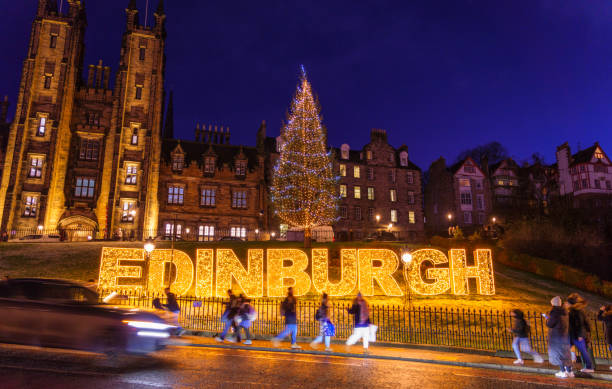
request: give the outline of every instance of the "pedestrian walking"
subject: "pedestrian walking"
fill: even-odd
[[[171,321],[174,326],[176,326],[176,333],[179,335],[183,333],[184,331],[179,323],[180,307],[176,298],[175,294],[171,292],[169,287],[164,288],[164,292],[166,295],[166,304],[162,305],[167,311],[171,313]]]
[[[235,333],[237,333],[237,327],[234,321],[234,318],[238,312],[240,303],[238,298],[230,288],[227,292],[228,296],[228,301],[225,305],[225,309],[222,315],[221,320],[223,324],[223,332],[214,339],[219,342],[224,341],[230,329],[233,328]],[[233,338],[228,337],[227,341],[233,342]]]
[[[575,377],[572,371],[569,336],[569,318],[568,313],[563,306],[561,297],[557,296],[551,299],[552,310],[547,314],[543,314],[546,320],[546,324],[548,328],[548,346],[549,362],[560,367],[560,371],[555,374],[559,378]]]
[[[238,314],[235,316],[234,320],[237,326],[236,336],[239,343],[241,340],[241,330],[244,330],[245,338],[244,345],[251,345],[252,342],[250,334],[249,329],[252,323],[257,317],[257,313],[254,307],[250,304],[250,300],[240,294],[240,305]]]
[[[514,336],[512,346],[517,358],[513,363],[522,366],[524,362],[521,356],[521,350],[531,355],[536,363],[543,363],[543,358],[536,351],[531,348],[529,337],[530,331],[530,327],[524,317],[524,313],[518,309],[511,310],[511,315],[513,318],[513,327],[509,330]]]
[[[605,306],[601,306],[597,318],[598,320],[603,322],[605,326],[605,341],[607,345],[610,352],[612,352],[612,304]],[[612,364],[608,369],[612,370]]]
[[[360,292],[359,292],[353,302],[352,307],[348,309],[348,312],[354,316],[354,328],[353,332],[347,340],[345,345],[349,346],[353,345],[362,338],[364,355],[368,353],[369,340],[370,334],[370,328],[369,309],[366,301]]]
[[[297,316],[296,311],[297,301],[293,294],[293,288],[289,286],[287,296],[281,304],[280,310],[282,315],[285,317],[285,327],[282,332],[272,339],[272,342],[276,348],[280,345],[280,341],[284,339],[287,335],[291,335],[291,349],[302,349],[297,343]]]
[[[329,311],[328,296],[325,292],[322,296],[320,305],[315,314],[315,318],[319,323],[319,336],[313,340],[310,344],[311,348],[317,348],[318,344],[324,341],[325,343],[325,351],[329,352],[333,351],[330,346],[331,337],[335,335],[335,328],[329,316]]]
[[[571,293],[566,301],[569,312],[569,326],[570,344],[576,348],[580,353],[583,367],[581,372],[588,373],[593,373],[594,369],[593,360],[589,349],[591,328],[584,312],[587,303],[578,293]]]

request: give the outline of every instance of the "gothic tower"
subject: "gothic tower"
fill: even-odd
[[[165,60],[165,14],[162,0],[160,0],[154,15],[155,23],[152,27],[140,25],[138,11],[135,0],[131,0],[126,11],[126,30],[123,36],[119,68],[116,78],[115,89],[115,123],[114,136],[107,139],[105,159],[112,163],[113,168],[104,172],[102,193],[108,193],[107,216],[99,215],[110,232],[117,233],[120,228],[124,230],[135,229],[140,237],[156,236],[158,213],[157,194],[158,188],[163,108]],[[130,172],[136,172],[136,183],[125,181]],[[133,217],[126,217],[126,211]]]
[[[55,228],[63,212],[65,201],[64,189],[69,149],[71,138],[70,123],[74,100],[74,92],[79,82],[82,67],[86,21],[83,3],[79,0],[68,0],[68,12],[59,14],[56,0],[39,0],[37,11],[32,27],[27,56],[24,61],[14,121],[10,131],[4,168],[0,188],[0,230]]]

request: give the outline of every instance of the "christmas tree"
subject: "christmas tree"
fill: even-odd
[[[278,217],[289,226],[303,229],[306,246],[310,241],[312,227],[333,224],[337,217],[337,204],[339,199],[337,186],[338,178],[333,172],[332,158],[326,149],[326,134],[321,122],[319,106],[313,95],[311,86],[302,67],[301,79],[291,106],[287,121],[281,132],[280,156],[275,167],[272,188],[272,203]]]

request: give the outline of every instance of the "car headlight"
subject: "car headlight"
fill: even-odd
[[[162,338],[167,338],[171,336],[168,332],[148,331],[137,331],[137,336],[149,337]]]
[[[162,323],[151,322],[145,321],[139,321],[123,320],[123,323],[127,324],[128,326],[140,329],[163,330],[167,330],[171,328],[174,328],[174,326]]]

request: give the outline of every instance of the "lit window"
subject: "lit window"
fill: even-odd
[[[30,195],[25,197],[24,209],[23,216],[26,217],[35,217],[37,213],[38,203],[38,196],[34,196]]]
[[[366,158],[367,160],[371,160],[372,158],[372,152],[371,150],[367,150],[366,153]]]
[[[216,206],[216,189],[214,188],[203,188],[201,191],[201,205],[203,206],[212,207]]]
[[[215,235],[215,226],[213,225],[200,225],[198,229],[198,240],[201,241],[214,241]]]
[[[597,159],[603,159],[604,157],[604,155],[602,151],[598,149],[597,149],[594,154],[594,157]]]
[[[58,36],[54,34],[53,33],[50,37],[50,48],[56,48],[57,42],[57,40]]]
[[[75,197],[86,198],[93,198],[94,194],[95,184],[95,179],[82,177],[76,177],[75,193]]]
[[[243,208],[243,209],[247,208],[247,201],[246,197],[247,193],[246,191],[233,191],[232,194],[232,207],[235,208]]]
[[[397,193],[396,189],[390,189],[389,194],[390,192],[390,201],[392,202],[396,202],[397,200]]]
[[[138,129],[136,128],[134,128],[131,137],[131,144],[134,145],[138,145]]]
[[[135,99],[137,100],[141,100],[142,98],[142,91],[143,87],[141,86],[136,86]]]
[[[355,186],[354,189],[354,198],[356,199],[360,199],[361,197],[361,195],[360,186]]]
[[[407,182],[408,184],[412,184],[414,183],[414,179],[413,172],[409,171],[406,175]]]
[[[46,117],[41,117],[39,121],[37,136],[44,136],[46,131]]]
[[[176,235],[175,232],[174,223],[166,223],[165,226],[165,235],[168,236],[173,236],[180,237],[182,233],[182,225],[177,223],[176,228]]]
[[[354,178],[360,178],[360,167],[358,166],[354,166]]]
[[[396,209],[391,209],[390,212],[390,221],[394,223],[397,223],[398,221],[398,213]]]
[[[347,197],[347,186],[343,184],[341,184],[339,188],[340,190],[340,196],[344,198]]]
[[[128,165],[126,171],[126,182],[124,183],[131,185],[136,185],[137,183],[137,166],[133,165]]]
[[[409,219],[409,223],[411,224],[415,224],[415,212],[413,211],[409,211],[409,215],[408,213]]]
[[[52,76],[46,75],[45,74],[44,83],[44,88],[46,89],[50,89],[51,87]]]
[[[204,171],[205,173],[214,174],[215,170],[215,158],[213,157],[207,157],[205,158]]]
[[[410,191],[408,192],[407,193],[407,198],[408,204],[413,204],[415,203],[415,199],[414,192]]]
[[[367,170],[367,179],[370,180],[374,180],[374,169],[372,167],[368,167]]]
[[[375,196],[374,187],[368,187],[367,192],[368,190],[367,197],[368,195],[368,200],[374,200],[375,198]]]
[[[354,207],[354,216],[355,220],[361,220],[362,216],[361,215],[361,208],[359,207]]]
[[[459,179],[459,185],[462,187],[469,187],[471,186],[470,181],[469,179]]]
[[[30,160],[30,167],[28,175],[28,177],[33,178],[40,178],[42,174],[42,167],[44,162],[44,158],[39,156],[35,157],[31,157]]]
[[[236,175],[243,176],[246,174],[246,161],[237,161],[236,166]]]
[[[139,60],[143,61],[144,59],[145,61],[145,57],[146,49],[144,47],[140,47],[139,50]]]
[[[340,206],[339,209],[340,217],[344,219],[348,218],[347,217],[347,207],[345,206]]]
[[[133,201],[123,201],[122,214],[121,221],[124,222],[132,222],[134,221],[134,217],[136,213],[135,208],[136,203]]]
[[[471,205],[472,203],[471,193],[469,192],[461,192],[460,196],[461,204],[464,205]]]
[[[246,238],[246,228],[244,227],[231,227],[230,230],[230,235],[233,237]]]
[[[344,164],[340,164],[339,167],[340,175],[341,177],[345,177],[346,175],[346,165]]]
[[[467,224],[472,224],[472,216],[471,212],[464,212],[464,223]]]
[[[168,189],[168,204],[174,204],[181,205],[183,204],[184,196],[184,188],[180,186],[170,186]]]
[[[99,141],[95,140],[83,138],[81,140],[79,154],[79,158],[82,160],[97,160],[99,152]]]

